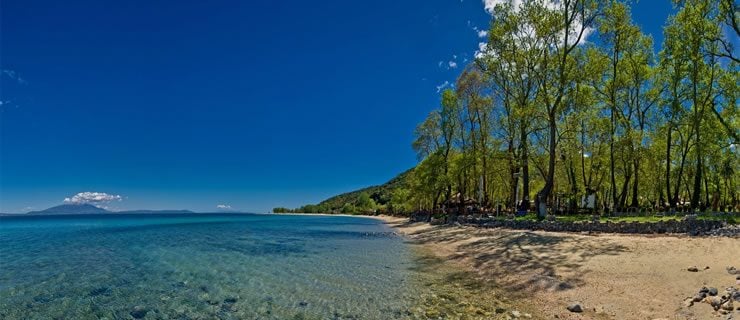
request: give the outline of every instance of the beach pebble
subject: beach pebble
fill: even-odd
[[[721,305],[721,309],[729,311],[732,311],[734,308],[732,300],[728,300]]]
[[[718,289],[713,287],[709,287],[711,288],[708,288],[707,294],[711,296],[716,296],[718,293]]]
[[[511,312],[512,316],[516,318],[518,318],[522,315],[521,314],[519,311],[515,310]]]
[[[692,272],[697,272],[699,271],[697,267],[696,266],[692,266],[688,268],[687,267],[687,271]]]
[[[710,297],[708,297],[704,300],[708,303],[716,310],[718,310],[720,307],[722,303],[722,299],[718,297],[714,296]]]
[[[740,274],[740,270],[739,272],[734,266],[727,266],[726,269],[728,273],[732,275],[739,274]]]
[[[695,302],[699,302],[703,300],[706,296],[706,294],[702,292],[700,292],[693,297],[692,301]]]
[[[567,310],[571,312],[574,312],[579,313],[583,311],[583,310],[580,304],[576,303],[567,306]]]

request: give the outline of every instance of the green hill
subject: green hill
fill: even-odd
[[[322,201],[318,204],[309,204],[296,209],[280,208],[274,208],[272,212],[279,213],[288,213],[292,212],[301,213],[375,213],[382,212],[386,213],[392,210],[392,204],[393,192],[400,188],[406,188],[409,176],[414,169],[409,169],[381,185],[372,186],[334,196]]]

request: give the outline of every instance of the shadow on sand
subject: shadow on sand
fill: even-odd
[[[584,285],[582,278],[589,270],[583,266],[588,260],[601,256],[616,256],[628,251],[627,247],[613,242],[605,238],[601,241],[579,241],[583,236],[558,233],[527,232],[497,229],[481,229],[469,227],[435,226],[410,234],[410,243],[427,245],[431,248],[440,244],[449,244],[453,246],[453,252],[444,259],[420,256],[418,263],[421,272],[437,267],[446,260],[462,262],[472,265],[475,272],[454,272],[447,275],[449,281],[455,281],[471,289],[477,290],[487,286],[503,288],[517,296],[544,290],[567,290]]]

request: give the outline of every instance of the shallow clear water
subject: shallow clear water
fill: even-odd
[[[411,290],[408,286],[412,259],[403,241],[381,222],[371,219],[353,217],[197,214],[193,215],[157,215],[0,217],[0,319],[218,319],[388,319],[401,318],[408,313]]]

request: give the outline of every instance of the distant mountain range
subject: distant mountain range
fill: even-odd
[[[187,210],[140,210],[118,211],[112,211],[89,204],[62,204],[64,205],[55,206],[44,210],[27,212],[28,215],[46,215],[69,214],[175,214],[194,213],[193,211]]]

